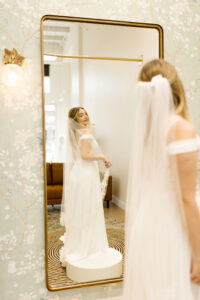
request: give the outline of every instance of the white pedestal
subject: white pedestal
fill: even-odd
[[[67,272],[67,276],[71,279],[76,282],[83,282],[103,280],[120,277],[122,273],[122,254],[114,248],[108,248],[107,250],[91,255],[87,258],[76,261],[71,262],[67,262],[66,267]]]

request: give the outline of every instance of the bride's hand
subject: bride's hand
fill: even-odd
[[[192,262],[191,276],[191,280],[195,283],[199,285],[200,285],[200,259],[196,259],[194,258]]]
[[[106,168],[110,168],[112,165],[112,164],[105,156],[104,159],[104,164]]]

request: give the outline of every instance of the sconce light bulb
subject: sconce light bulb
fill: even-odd
[[[17,79],[17,77],[16,72],[12,71],[11,71],[8,77],[8,80],[11,85],[14,85],[16,83]]]
[[[3,65],[3,69],[1,73],[1,81],[4,86],[8,88],[21,88],[23,84],[23,76],[22,67],[19,66],[14,64],[9,64],[4,66]]]

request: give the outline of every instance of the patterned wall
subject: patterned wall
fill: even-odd
[[[29,73],[24,80],[24,88],[13,93],[9,88],[0,86],[0,193],[0,262],[1,266],[0,279],[1,300],[59,300],[63,299],[86,300],[103,299],[116,296],[121,294],[122,283],[77,289],[53,293],[48,291],[45,286],[44,255],[43,176],[41,95],[40,70],[40,33],[39,24],[41,16],[45,14],[53,14],[110,19],[158,23],[163,26],[165,37],[165,58],[177,66],[185,85],[192,119],[200,134],[200,106],[199,102],[200,80],[200,0],[170,0],[166,1],[158,0],[65,0],[14,0],[0,0],[0,56],[2,57],[4,48],[12,49],[14,47],[27,58],[25,67]]]

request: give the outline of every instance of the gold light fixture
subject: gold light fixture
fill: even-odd
[[[24,61],[25,57],[20,55],[14,47],[12,50],[4,49],[4,55],[2,59],[3,64],[0,68],[0,82],[1,86],[6,92],[6,94],[13,94],[16,98],[16,96],[21,88],[24,87],[25,75],[25,70],[23,63],[23,59]]]
[[[13,50],[4,49],[4,56],[2,60],[4,65],[9,64],[15,64],[21,66],[22,66],[23,61],[25,58],[25,57],[20,55],[14,47]]]

